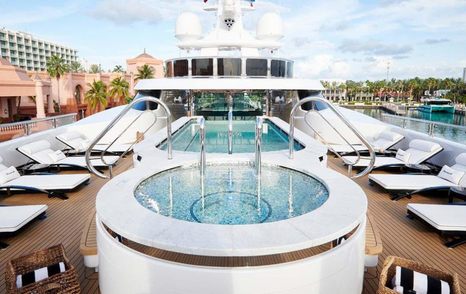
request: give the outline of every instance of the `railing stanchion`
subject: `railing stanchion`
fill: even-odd
[[[256,121],[255,142],[255,164],[256,174],[259,178],[261,174],[261,147],[263,124],[263,117],[256,117]]]
[[[294,132],[295,124],[294,126],[295,114],[296,112],[303,104],[313,102],[319,102],[324,104],[347,126],[366,147],[368,149],[370,156],[369,164],[364,170],[357,174],[351,177],[354,178],[358,178],[363,176],[367,174],[371,171],[374,166],[375,160],[375,152],[373,148],[370,144],[365,138],[328,100],[318,96],[312,96],[303,99],[293,106],[290,115],[289,121],[290,125],[289,136],[289,158],[293,160],[294,154]],[[360,159],[359,154],[358,155],[357,161],[353,163],[346,163],[351,166],[357,163]],[[331,127],[339,133],[326,119],[324,119]],[[309,111],[303,116],[306,121],[306,115]],[[347,140],[340,133],[340,136]],[[323,116],[319,112],[319,115]]]

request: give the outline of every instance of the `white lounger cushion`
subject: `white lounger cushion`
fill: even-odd
[[[383,152],[399,142],[405,137],[395,132],[386,131],[379,134],[377,138],[371,142],[370,142],[372,146],[376,152]],[[346,144],[330,144],[329,147],[333,152],[340,153],[348,153],[353,152],[355,148],[358,151],[367,151],[367,147],[361,144],[352,145],[354,149],[352,148]]]
[[[405,152],[409,153],[409,157],[406,162],[395,158],[385,157],[376,157],[375,167],[378,167],[386,165],[392,165],[399,164],[397,165],[412,164],[419,164],[428,159],[434,155],[442,150],[442,148],[439,144],[432,142],[417,139],[413,139],[409,144],[409,148]],[[369,162],[369,158],[362,158],[353,166],[359,167],[363,167],[368,166]],[[349,164],[356,162],[358,156],[344,156],[345,162]]]
[[[389,131],[385,131],[385,132],[380,133],[378,137],[371,143],[377,152],[378,151],[382,151],[382,152],[388,149],[396,144],[401,141],[404,137],[403,135],[393,132]]]
[[[73,149],[78,152],[84,152],[89,148],[91,141],[86,137],[82,134],[76,131],[71,131],[58,135],[56,138]],[[130,149],[132,144],[114,144],[106,151],[110,152],[119,153],[125,152]],[[95,151],[105,151],[109,145],[107,144],[96,144],[93,149]]]
[[[4,184],[0,185],[0,189],[13,186],[21,186],[35,188],[49,191],[54,190],[71,190],[90,179],[90,174],[64,174],[62,175],[29,175],[21,176],[15,179]]]
[[[8,182],[20,177],[21,176],[14,166],[8,168],[2,165],[0,165],[0,185],[1,185]]]
[[[382,187],[387,190],[404,190],[411,191],[429,188],[442,187],[454,187],[458,185],[434,175],[408,175],[376,174],[370,174],[369,179],[380,185]]]
[[[73,165],[77,166],[86,167],[85,157],[66,157],[63,159],[55,161],[52,154],[56,155],[56,151],[52,150],[49,142],[44,140],[39,141],[27,144],[18,148],[20,151],[35,161],[41,164],[48,164],[69,165]],[[111,165],[115,163],[118,159],[118,156],[105,156],[104,158],[107,163]],[[99,159],[92,159],[91,162],[93,166],[107,166]]]
[[[377,156],[375,160],[374,168],[375,167],[377,167],[391,165],[403,165],[406,163],[394,157],[391,157]],[[360,167],[364,167],[369,165],[370,160],[367,158],[362,158],[353,166]],[[345,163],[349,164],[353,163],[357,160],[357,156],[344,156]]]
[[[408,204],[407,209],[414,214],[418,216],[425,221],[438,230],[443,231],[466,231],[466,206],[462,205],[447,205],[425,204]]]
[[[18,230],[32,220],[47,210],[47,205],[29,205],[25,206],[0,206],[0,232],[14,232]]]
[[[459,185],[459,184],[461,180],[464,175],[464,172],[459,170],[456,170],[445,165],[439,173],[438,176],[439,177],[455,184],[455,185]]]

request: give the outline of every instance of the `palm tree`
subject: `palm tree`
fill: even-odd
[[[95,64],[91,64],[89,71],[89,73],[95,74],[97,73],[101,73],[102,71],[101,65]]]
[[[101,81],[96,81],[94,80],[92,84],[86,84],[89,88],[85,95],[85,100],[89,106],[91,110],[96,110],[100,111],[102,106],[105,108],[106,107],[108,103],[107,96],[107,86]]]
[[[84,71],[84,70],[80,62],[76,61],[72,61],[69,65],[69,71],[73,73],[79,73]]]
[[[124,78],[120,77],[119,77],[117,78],[116,78],[111,81],[109,95],[115,99],[115,98],[121,103],[119,104],[123,104],[126,102],[126,98],[129,97],[129,83]]]
[[[65,74],[68,70],[68,66],[65,61],[61,56],[56,55],[52,55],[47,61],[47,71],[50,76],[50,77],[58,79],[57,80],[58,88],[58,112],[62,111],[61,110],[60,103],[60,77]]]
[[[113,72],[123,73],[124,71],[123,66],[119,65],[116,65],[113,70]]]
[[[135,80],[145,79],[149,79],[154,78],[154,72],[155,74],[153,67],[150,66],[146,64],[141,67],[138,67],[138,72],[135,76]]]

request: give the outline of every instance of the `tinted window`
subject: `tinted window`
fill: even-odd
[[[149,96],[156,98],[160,98],[161,92],[160,90],[145,90],[141,91],[138,91],[137,95],[135,96],[134,100],[141,99],[142,97]],[[154,110],[158,108],[158,104],[157,104],[153,102],[142,102],[134,105],[133,108],[134,109],[142,111],[147,110],[147,109]]]
[[[173,64],[170,60],[170,62],[167,62],[166,65],[166,73],[167,77],[173,77]]]
[[[213,59],[193,59],[192,62],[192,75],[195,76],[213,76]]]
[[[247,76],[267,76],[267,60],[265,59],[247,59],[246,64],[246,72]]]
[[[237,58],[236,59],[230,58],[219,58],[217,67],[219,76],[240,76],[241,74],[241,59]]]
[[[293,64],[294,66],[293,62],[287,62],[287,77],[292,78],[293,76]]]
[[[271,76],[276,77],[285,77],[286,63],[285,61],[276,60],[272,60],[271,63]]]
[[[173,62],[174,66],[174,75],[175,77],[188,76],[188,60],[177,60]]]

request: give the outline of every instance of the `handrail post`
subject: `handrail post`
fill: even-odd
[[[229,107],[228,116],[228,154],[232,154],[233,152],[233,107],[231,106]]]
[[[256,175],[259,177],[261,174],[261,143],[262,139],[263,121],[263,117],[258,116],[257,118],[256,116],[256,122],[255,143],[255,163]]]
[[[201,116],[197,120],[198,125],[199,123],[200,143],[200,169],[201,177],[205,176],[206,164],[206,160],[205,141],[205,118]]]
[[[55,118],[53,118],[52,123],[53,128],[57,128],[57,119]]]
[[[327,106],[358,138],[366,147],[368,149],[370,156],[370,161],[368,166],[361,172],[357,174],[352,177],[353,179],[361,177],[367,174],[371,171],[374,166],[375,162],[375,152],[373,148],[370,144],[364,137],[329,101],[321,97],[317,96],[311,96],[301,100],[296,104],[294,106],[291,111],[289,120],[290,125],[289,136],[289,158],[293,160],[294,154],[294,132],[295,124],[294,126],[295,113],[303,104],[311,102],[320,102],[327,105]],[[359,162],[359,156],[358,159]]]

